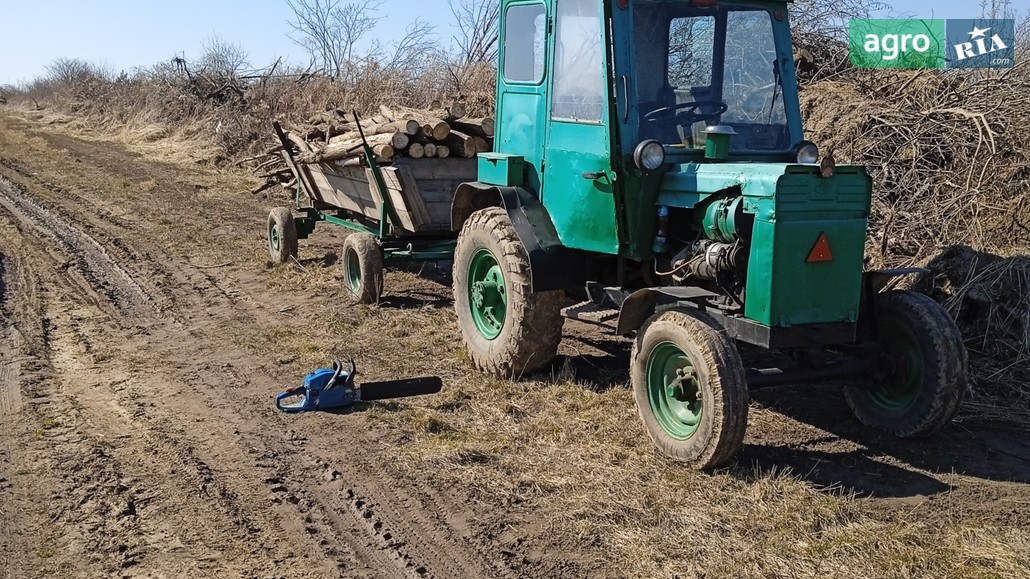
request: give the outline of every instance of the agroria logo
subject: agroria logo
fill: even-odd
[[[966,19],[962,20],[918,19],[852,19],[849,28],[849,52],[852,65],[861,68],[1010,68],[1014,65],[1015,21],[1010,19]]]
[[[948,68],[1010,68],[1014,67],[1015,51],[1015,21],[1011,19],[947,20],[947,42],[950,52],[948,62]]]

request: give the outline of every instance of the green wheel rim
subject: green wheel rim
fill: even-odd
[[[697,373],[686,353],[678,346],[671,342],[664,342],[659,344],[650,352],[647,363],[647,391],[651,410],[656,420],[670,437],[679,440],[687,440],[696,433],[701,423],[703,412],[702,390]]]
[[[889,377],[881,389],[870,392],[870,400],[885,412],[902,413],[914,403],[921,389],[923,378],[924,359],[917,338],[906,325],[894,319],[883,316],[880,320],[878,326],[881,347],[888,355],[893,363]]]
[[[505,282],[502,269],[493,254],[486,248],[477,251],[471,261],[468,273],[468,295],[473,321],[481,335],[488,340],[495,340],[501,333],[504,326],[507,302]]]
[[[360,262],[358,254],[354,249],[348,248],[346,255],[346,282],[350,290],[356,294],[360,292],[361,288],[361,277]]]
[[[273,254],[279,254],[281,247],[281,235],[277,223],[273,221],[269,224],[269,240],[270,248]]]

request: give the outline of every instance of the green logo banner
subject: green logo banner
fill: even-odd
[[[907,69],[938,68],[1012,68],[1015,61],[1015,21],[1011,19],[852,19],[849,24],[849,54],[851,63],[857,68],[884,68]]]
[[[942,19],[921,20],[917,19],[852,19],[849,28],[849,54],[852,65],[859,68],[885,68],[904,69],[945,68],[947,60],[947,21]]]

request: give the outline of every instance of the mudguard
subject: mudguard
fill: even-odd
[[[570,279],[568,275],[568,250],[562,244],[547,210],[539,200],[525,189],[518,187],[501,187],[478,182],[462,183],[457,189],[452,204],[452,231],[459,231],[467,219],[473,212],[489,207],[501,206],[506,210],[518,236],[529,256],[531,269],[531,288],[534,293],[547,291],[567,289]]]
[[[674,305],[683,302],[696,302],[699,306],[707,299],[717,295],[705,289],[694,287],[657,287],[639,290],[626,298],[620,309],[616,333],[620,335],[626,335],[640,329],[649,318],[662,306]]]

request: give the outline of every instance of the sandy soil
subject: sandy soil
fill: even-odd
[[[412,408],[448,413],[438,402],[363,406],[347,413],[288,417],[275,413],[271,398],[331,354],[354,353],[370,379],[437,373],[459,392],[474,391],[480,382],[460,352],[444,272],[390,273],[387,297],[379,308],[356,308],[352,318],[334,317],[347,306],[341,292],[332,290],[338,233],[320,233],[303,245],[300,265],[286,271],[268,269],[262,236],[269,201],[250,197],[240,177],[203,168],[169,164],[4,117],[0,121],[0,497],[0,577],[526,577],[639,576],[666,564],[624,559],[618,539],[574,530],[589,514],[572,523],[545,491],[527,492],[525,501],[478,491],[476,476],[491,457],[444,465],[418,461],[428,443],[449,440],[433,426],[413,423]],[[748,442],[735,471],[711,477],[713,489],[737,489],[789,467],[813,496],[828,492],[868,518],[887,525],[919,514],[929,520],[967,520],[992,528],[1017,529],[1030,522],[1030,442],[1024,422],[986,413],[969,413],[929,443],[902,443],[863,430],[851,419],[836,387],[778,389],[754,394]],[[628,343],[570,323],[555,372],[592,385],[576,396],[626,401]],[[679,468],[656,459],[642,446],[640,454],[665,476]],[[741,574],[781,575],[774,567],[741,567]],[[1005,564],[1022,564],[1014,546]],[[1025,533],[1005,544],[1026,545]],[[406,358],[390,344],[404,342]]]

